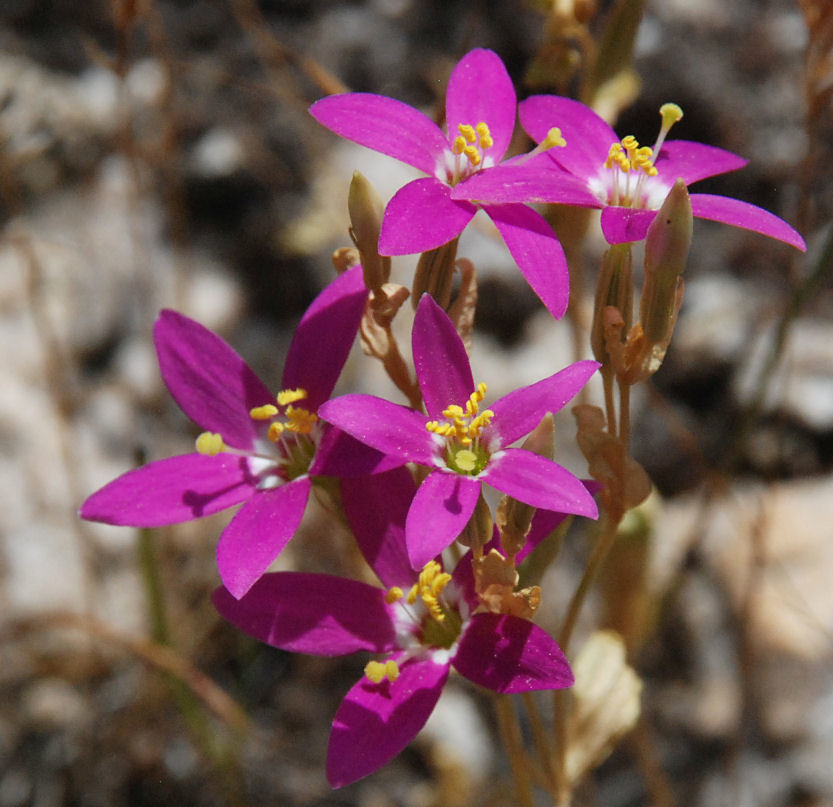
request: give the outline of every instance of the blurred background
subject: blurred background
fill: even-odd
[[[641,805],[833,805],[833,322],[830,317],[833,13],[829,0],[594,2],[495,0],[88,0],[5,0],[0,6],[0,333],[4,374],[0,394],[0,807],[117,807],[231,805],[404,807],[510,805],[514,801],[488,700],[456,681],[413,746],[377,774],[342,791],[331,792],[323,775],[327,736],[338,702],[362,671],[366,658],[321,659],[293,656],[256,644],[219,621],[208,598],[217,581],[213,549],[226,515],[154,532],[80,523],[75,510],[88,494],[137,463],[191,450],[197,430],[175,407],[159,378],[150,332],[159,309],[173,306],[223,335],[276,391],[293,327],[312,297],[332,276],[330,253],[348,243],[346,197],[352,170],[365,172],[386,200],[411,176],[407,167],[336,138],[313,121],[306,109],[317,97],[346,89],[383,93],[441,116],[444,84],[454,63],[471,47],[491,47],[503,58],[522,97],[533,92],[580,93],[585,62],[618,18],[620,60],[596,100],[620,132],[653,143],[660,104],[673,99],[686,113],[672,135],[727,148],[750,159],[747,169],[696,186],[762,205],[799,228],[810,246],[806,257],[769,238],[697,221],[683,308],[666,364],[635,400],[634,451],[658,487],[608,564],[579,633],[601,623],[619,629],[645,686],[640,724],[578,792],[575,804],[626,807]],[[473,365],[496,396],[590,354],[567,323],[552,322],[484,224],[460,243],[480,275]],[[348,539],[314,508],[278,565],[312,571],[341,570]],[[578,531],[545,585],[544,627],[557,625],[587,553],[587,537]],[[592,221],[574,286],[579,323],[592,309],[593,278],[603,246]],[[340,389],[395,394],[376,367],[357,353],[348,365]],[[568,412],[556,430],[557,460],[586,475]],[[394,274],[407,284],[414,261],[397,259]]]

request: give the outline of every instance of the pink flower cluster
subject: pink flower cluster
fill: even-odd
[[[361,267],[352,267],[323,290],[302,318],[289,350],[279,392],[274,395],[228,344],[193,320],[173,311],[162,311],[153,332],[162,378],[182,410],[203,430],[192,453],[155,461],[115,479],[83,502],[80,517],[111,524],[150,527],[187,521],[242,504],[219,538],[217,563],[222,586],[213,597],[219,613],[246,633],[284,650],[329,656],[357,652],[380,654],[345,698],[335,717],[328,754],[327,779],[337,788],[369,774],[398,754],[426,723],[452,667],[469,680],[500,693],[562,688],[573,683],[569,665],[554,639],[526,618],[485,609],[476,592],[470,552],[448,571],[442,555],[469,523],[484,483],[538,510],[520,560],[566,513],[596,518],[596,505],[586,486],[557,463],[514,446],[549,413],[561,409],[595,373],[598,363],[584,360],[482,407],[486,385],[475,385],[464,345],[447,315],[428,295],[419,301],[412,334],[413,358],[425,412],[367,395],[331,397],[367,305]],[[541,146],[529,154],[505,161],[518,109],[514,88],[499,57],[487,50],[473,50],[460,61],[451,75],[446,100],[446,132],[416,109],[387,97],[358,93],[330,96],[311,106],[312,116],[339,135],[409,163],[428,175],[404,186],[387,205],[378,246],[382,255],[430,251],[457,237],[480,208],[492,219],[527,281],[556,318],[566,313],[569,287],[565,254],[548,224],[528,203],[553,202],[602,209],[602,230],[611,243],[640,240],[678,176],[688,184],[744,165],[734,154],[696,143],[662,140],[653,151],[622,139],[587,107],[566,98],[537,96],[520,103],[520,123]],[[361,551],[383,587],[326,575],[266,571],[298,529],[313,485],[319,477],[338,477],[346,516]],[[804,249],[802,238],[785,222],[751,204],[713,195],[691,194],[693,214],[760,232]],[[418,487],[408,466],[423,468]]]

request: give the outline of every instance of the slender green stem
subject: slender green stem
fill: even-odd
[[[518,718],[512,700],[509,696],[497,695],[494,699],[500,733],[513,773],[517,800],[519,807],[534,807],[534,800],[529,775],[530,764],[523,747]]]
[[[538,704],[531,692],[522,692],[521,697],[529,719],[536,751],[543,774],[547,782],[548,789],[552,792],[555,784],[553,765],[554,751],[545,731]]]

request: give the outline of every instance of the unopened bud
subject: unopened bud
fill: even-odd
[[[415,309],[423,293],[429,293],[444,310],[448,310],[451,298],[452,284],[458,245],[458,237],[441,246],[422,253],[418,260],[412,290],[412,303]]]
[[[350,235],[361,256],[361,262],[363,267],[365,286],[371,290],[378,288],[389,280],[391,262],[389,257],[380,256],[378,250],[378,242],[384,210],[384,203],[367,179],[359,172],[355,170],[350,186],[348,198],[348,208],[351,224]]]
[[[621,316],[623,329],[625,333],[631,326],[633,289],[632,272],[632,254],[630,244],[618,244],[610,247],[603,256],[594,305],[594,315],[591,332],[591,346],[595,359],[604,365],[610,365],[610,360],[605,339],[606,309],[615,308]]]
[[[489,506],[481,492],[473,513],[462,532],[458,537],[458,541],[471,549],[475,557],[481,557],[483,548],[493,537],[493,522]]]
[[[645,250],[645,276],[640,306],[640,320],[648,344],[667,343],[670,338],[678,308],[678,286],[684,270],[692,238],[692,209],[685,183],[682,179],[677,179],[647,232]]]

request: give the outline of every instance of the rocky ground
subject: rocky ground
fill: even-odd
[[[74,513],[87,494],[137,462],[189,450],[195,434],[160,383],[149,333],[159,308],[175,307],[223,334],[274,388],[296,318],[330,276],[329,252],[347,242],[346,189],[356,167],[388,198],[410,174],[389,160],[337,140],[307,116],[308,103],[341,87],[383,93],[431,110],[451,65],[473,45],[495,48],[519,84],[543,41],[543,15],[531,5],[502,0],[463,3],[426,0],[227,0],[55,3],[11,0],[0,7],[0,332],[5,373],[0,396],[0,807],[195,805],[357,806],[506,805],[514,803],[487,699],[455,682],[414,746],[377,774],[343,791],[331,792],[323,775],[328,723],[365,661],[295,657],[255,644],[220,622],[206,598],[215,585],[214,542],[224,517],[149,533],[80,523]],[[833,610],[830,526],[833,515],[833,327],[825,251],[832,211],[829,40],[809,36],[801,6],[787,0],[673,2],[648,3],[635,47],[642,94],[621,116],[616,129],[652,140],[659,103],[675,99],[687,113],[676,134],[731,149],[750,159],[748,168],[699,187],[757,203],[799,225],[809,244],[806,258],[760,236],[705,222],[696,223],[684,307],[666,364],[637,403],[634,445],[659,490],[644,515],[650,564],[646,587],[659,607],[636,624],[634,665],[645,681],[643,723],[579,793],[579,804],[804,807],[833,804]],[[495,395],[530,381],[572,360],[568,327],[550,321],[500,249],[479,236],[460,245],[481,274],[481,295],[473,359],[479,377],[495,379]],[[333,571],[344,542],[315,511],[280,562],[283,567]],[[342,388],[390,391],[358,354],[348,366]],[[578,534],[554,583],[568,594],[585,550]],[[560,422],[559,460],[584,473],[568,416]],[[584,261],[590,273],[602,245],[591,238]],[[779,362],[769,360],[782,337],[785,310],[791,312]],[[407,278],[411,264],[403,258],[394,271]]]

